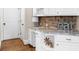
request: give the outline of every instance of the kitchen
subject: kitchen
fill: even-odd
[[[20,50],[25,51],[23,50],[30,51],[58,51],[79,51],[79,8],[1,8],[0,11],[0,32],[1,30],[0,39],[0,49],[3,43],[2,42],[11,40],[10,41],[13,43],[8,44],[8,42],[5,42],[7,43],[3,45],[6,46],[8,45],[10,49],[7,49],[8,50],[12,50],[11,51],[15,50]],[[18,42],[21,41],[22,45],[19,47],[18,45],[21,44],[19,43]],[[27,48],[28,46],[32,48]],[[9,46],[11,45],[13,44],[13,46]],[[4,49],[5,51],[6,49],[5,47]],[[17,43],[16,43],[16,40],[17,40]],[[17,45],[15,45],[17,44],[19,44]],[[18,38],[18,41],[17,39]],[[15,48],[16,46],[16,49]]]
[[[79,25],[78,27],[79,23],[79,8],[37,8],[35,9],[34,7],[33,12],[33,16],[32,20],[34,24],[34,27],[30,28],[29,31],[29,43],[34,46],[36,47],[36,51],[79,51]]]

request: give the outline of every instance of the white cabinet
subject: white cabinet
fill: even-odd
[[[72,42],[74,43],[70,42],[55,42],[55,49],[53,50],[58,51],[79,51],[79,43]]]
[[[49,8],[48,11],[48,16],[74,16],[79,15],[79,8]]]
[[[45,13],[46,17],[47,15],[50,16],[78,16],[79,14],[79,8],[49,8],[45,9],[46,11],[45,10],[46,15]]]
[[[54,35],[47,34],[39,33],[38,33],[36,37],[36,50],[39,51],[53,51],[54,50],[54,46],[52,47],[51,47],[47,45],[46,46],[45,38],[48,37],[51,41],[53,45],[54,43]]]
[[[56,8],[45,8],[44,11],[45,11],[45,15],[48,16],[58,16],[60,13],[60,9]]]
[[[36,37],[37,33],[30,29],[29,30],[28,34],[29,34],[28,40],[28,44],[30,44],[34,47],[36,47]]]
[[[45,11],[44,13],[44,8],[33,8],[33,16],[46,16],[44,15]]]
[[[33,15],[34,16],[79,16],[79,8],[35,8],[37,9],[32,9],[34,10]]]
[[[39,32],[36,36],[36,51],[44,51],[47,50],[43,47],[45,47],[44,44],[44,40],[43,42],[44,35],[40,33]]]
[[[68,35],[64,35],[66,34],[62,35],[58,34],[52,34],[54,33],[50,34],[38,33],[36,36],[36,50],[39,51],[79,51],[79,37],[78,36]],[[55,46],[52,48],[46,45],[45,44],[45,40],[44,42],[45,37],[53,37],[52,40],[53,42],[54,40],[53,44],[54,43],[53,45]]]
[[[78,36],[66,35],[58,35],[55,37],[55,41],[62,42],[79,42],[79,37]]]
[[[77,36],[65,35],[59,35],[55,37],[55,50],[56,50],[60,51],[59,50],[63,51],[64,50],[66,51],[69,50],[67,51],[71,50],[69,51],[76,50],[74,51],[79,50],[79,37]]]
[[[66,16],[79,16],[79,8],[61,8],[59,12],[61,14],[59,15]]]

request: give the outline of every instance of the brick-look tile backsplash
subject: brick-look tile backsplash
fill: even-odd
[[[47,25],[47,27],[52,27],[56,29],[58,28],[58,23],[61,21],[66,21],[71,22],[72,21],[75,25],[76,23],[76,16],[45,16],[47,17],[43,16],[41,17],[39,17],[39,26],[42,27],[46,27],[46,23]]]
[[[39,23],[41,27],[46,27],[46,24],[49,25],[47,27],[55,27],[53,28],[57,29],[58,19],[57,21],[56,17],[42,17],[38,19],[40,20]]]

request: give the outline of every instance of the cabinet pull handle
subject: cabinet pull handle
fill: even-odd
[[[68,40],[72,40],[70,39],[65,39]]]

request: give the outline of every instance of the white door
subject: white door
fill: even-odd
[[[18,38],[19,36],[19,34],[20,30],[19,32],[20,28],[19,24],[20,26],[19,22],[20,18],[19,20],[19,13],[18,8],[4,8],[4,13],[3,26],[3,35],[4,35],[3,39],[5,40],[5,39]]]
[[[2,33],[3,29],[2,27],[2,23],[3,19],[2,21],[3,17],[2,19],[3,15],[3,8],[0,8],[0,47],[1,45],[1,41],[3,38],[3,31]]]
[[[26,36],[25,25],[25,8],[23,8],[19,11],[21,11],[21,16],[20,14],[21,20],[20,21],[21,25],[20,23],[21,28],[20,37],[22,40],[25,40],[26,38],[25,34]]]

